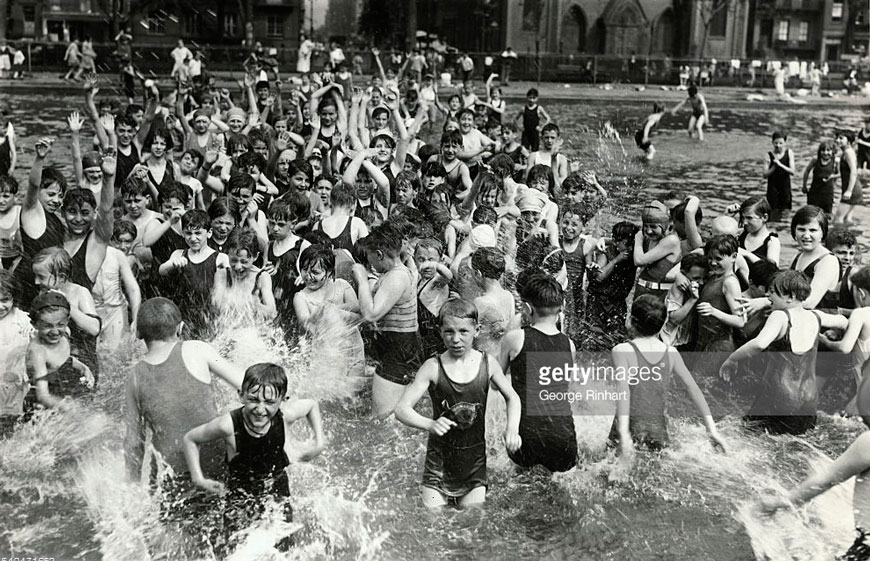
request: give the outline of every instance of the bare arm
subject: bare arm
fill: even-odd
[[[126,416],[126,433],[124,441],[125,461],[129,478],[135,481],[140,479],[144,454],[145,430],[144,418],[140,409],[138,383],[135,372],[131,372],[127,378],[125,386]]]

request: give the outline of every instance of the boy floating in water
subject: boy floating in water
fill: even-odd
[[[314,446],[299,455],[300,459],[307,460],[317,456],[324,448],[324,437],[319,407],[315,401],[308,399],[286,399],[288,387],[287,377],[283,368],[275,364],[262,363],[251,366],[246,370],[239,394],[243,405],[187,432],[183,438],[184,453],[193,484],[213,493],[222,494],[227,490],[223,484],[204,475],[200,463],[199,444],[221,440],[225,443],[229,472],[228,486],[229,498],[225,513],[226,533],[230,535],[248,525],[247,523],[261,516],[265,509],[263,498],[270,495],[280,500],[291,497],[287,469],[290,462],[285,449],[286,431],[293,422],[303,417],[307,419],[315,438]],[[292,521],[292,508],[288,501],[283,504],[286,522]],[[278,547],[290,545],[289,539],[285,538]]]
[[[430,508],[443,506],[452,501],[462,506],[485,502],[487,481],[486,464],[485,414],[488,390],[491,383],[502,393],[507,403],[506,447],[510,453],[517,453],[522,443],[519,435],[520,401],[495,359],[472,348],[473,340],[480,330],[476,306],[470,302],[456,298],[446,301],[440,311],[441,334],[447,351],[426,361],[400,399],[395,412],[397,419],[409,426],[430,432],[423,477],[423,504]],[[433,419],[428,419],[415,411],[414,407],[428,390],[433,408]]]
[[[655,149],[651,141],[651,136],[653,129],[657,126],[665,112],[665,107],[660,103],[654,103],[653,112],[648,116],[639,130],[635,134],[635,139],[637,147],[644,152],[646,161],[651,161],[655,154]]]
[[[698,92],[698,88],[693,85],[688,87],[688,97],[682,101],[670,111],[674,116],[688,101],[692,108],[692,115],[689,121],[688,128],[688,133],[691,138],[697,132],[699,142],[703,140],[703,126],[709,122],[709,114],[707,105],[704,96]]]

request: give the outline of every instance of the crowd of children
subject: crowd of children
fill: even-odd
[[[127,459],[132,477],[142,469],[145,428],[154,431],[152,443],[179,480],[232,496],[291,496],[286,477],[285,426],[305,416],[314,434],[314,446],[298,457],[312,458],[325,446],[318,404],[295,399],[279,365],[255,364],[243,374],[208,345],[218,314],[278,323],[292,340],[316,328],[326,309],[337,311],[353,330],[353,357],[347,375],[363,376],[367,359],[373,365],[372,412],[429,432],[423,479],[423,502],[428,506],[482,503],[487,490],[485,412],[490,385],[502,394],[507,404],[506,449],[517,466],[569,470],[579,458],[570,404],[544,407],[535,397],[534,371],[574,362],[577,348],[612,349],[613,364],[626,368],[659,368],[661,380],[621,384],[610,438],[625,458],[614,477],[629,469],[635,442],[656,449],[667,445],[668,382],[674,374],[684,382],[716,448],[726,449],[705,398],[725,399],[736,390],[722,382],[746,373],[741,361],[753,364],[762,382],[746,421],[773,432],[801,433],[814,427],[819,395],[831,373],[816,367],[819,346],[854,356],[850,368],[860,384],[870,350],[867,309],[870,273],[855,261],[856,237],[846,229],[860,196],[866,160],[858,162],[848,130],[822,145],[803,177],[809,204],[793,214],[789,228],[799,254],[780,271],[781,241],[772,225],[792,208],[791,178],[797,166],[784,134],[776,133],[766,166],[767,195],[752,197],[711,222],[713,234],[702,240],[700,200],[670,196],[642,203],[639,224],[609,217],[607,188],[563,154],[561,132],[530,89],[525,107],[510,121],[500,91],[488,81],[483,101],[468,82],[442,106],[430,76],[401,80],[387,70],[362,87],[339,72],[301,74],[292,88],[256,69],[241,82],[241,97],[212,88],[205,79],[180,80],[170,93],[147,83],[144,106],[131,103],[121,111],[96,99],[96,82],[85,84],[90,115],[71,114],[68,123],[76,176],[69,179],[49,164],[54,138],[41,138],[34,143],[36,157],[23,194],[10,170],[0,177],[0,419],[5,433],[37,407],[53,408],[87,395],[100,380],[100,359],[135,333],[149,349],[127,381]],[[212,373],[239,389],[242,407],[221,415],[213,405]],[[694,109],[689,129],[701,139],[709,108],[693,85],[686,101]],[[651,159],[650,134],[665,110],[658,104],[635,138]],[[241,498],[226,517],[233,521],[262,512]],[[438,142],[426,144],[422,131],[434,131],[439,112],[445,116]],[[414,409],[428,392],[433,411],[430,419]],[[833,217],[834,184],[840,179],[843,196]],[[93,145],[82,140],[88,119],[95,133]],[[223,456],[228,461],[227,487],[219,481]],[[567,393],[568,382],[548,388]]]

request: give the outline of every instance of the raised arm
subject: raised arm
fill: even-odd
[[[95,222],[95,231],[99,239],[108,244],[110,241],[113,233],[114,219],[114,213],[113,209],[115,193],[114,184],[114,179],[117,165],[115,156],[107,154],[103,158],[102,164],[103,178],[103,187],[100,192],[99,209]]]
[[[84,179],[82,163],[82,154],[80,140],[80,132],[83,125],[84,121],[78,111],[74,111],[67,119],[72,138],[72,151],[74,172],[78,188],[82,188],[84,184]]]

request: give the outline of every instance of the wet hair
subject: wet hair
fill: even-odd
[[[539,93],[537,89],[535,88],[530,88],[527,92],[526,97],[530,97],[533,96],[538,97]]]
[[[573,171],[566,176],[562,183],[562,191],[566,193],[571,193],[583,191],[587,183],[587,182],[584,178],[583,173],[579,171]]]
[[[472,222],[478,224],[493,226],[494,227],[498,219],[498,216],[496,212],[492,207],[486,206],[478,206],[474,211],[472,215]]]
[[[779,267],[774,263],[765,259],[762,259],[749,265],[749,283],[757,287],[762,286],[766,288],[770,286],[774,276],[779,272]]]
[[[257,393],[262,389],[269,388],[273,388],[276,394],[276,398],[280,399],[286,396],[288,388],[288,379],[285,371],[281,366],[271,363],[258,363],[249,367],[245,372],[239,393],[245,394],[250,392]]]
[[[558,126],[554,123],[548,123],[548,124],[541,128],[541,135],[542,135],[548,132],[552,132],[555,131],[558,137],[560,134],[560,130]]]
[[[630,315],[632,328],[640,335],[649,337],[654,336],[660,332],[667,320],[667,309],[663,300],[651,294],[644,294],[635,298],[632,305]]]
[[[380,115],[385,114],[389,118],[390,112],[387,108],[380,106],[373,109],[372,114],[372,119],[378,118]]]
[[[118,241],[122,235],[129,234],[135,240],[138,234],[138,230],[136,226],[132,221],[126,220],[119,220],[114,222],[113,228],[112,239]]]
[[[439,325],[443,325],[445,318],[468,319],[477,324],[479,320],[479,314],[476,305],[471,301],[456,297],[449,299],[442,305],[438,315]]]
[[[860,269],[849,277],[849,283],[854,287],[862,289],[866,291],[870,291],[870,266],[865,266]]]
[[[790,230],[792,237],[796,237],[796,230],[797,226],[801,226],[809,224],[815,220],[820,226],[823,240],[827,237],[829,224],[827,215],[821,208],[811,205],[806,205],[795,212],[792,218]]]
[[[239,216],[239,209],[237,201],[230,197],[223,196],[213,199],[209,205],[208,212],[209,217],[212,221],[227,215],[233,216],[238,222]]]
[[[500,249],[489,247],[482,247],[475,250],[471,257],[471,264],[474,269],[482,274],[484,278],[497,280],[501,278],[505,271],[506,266],[504,253]]]
[[[192,209],[184,214],[181,219],[182,227],[182,231],[203,229],[208,231],[211,227],[211,219],[206,211],[199,209]]]
[[[252,166],[256,166],[259,171],[263,172],[266,168],[266,159],[260,154],[253,151],[248,151],[238,157],[235,166],[245,173],[249,173],[248,169]]]
[[[772,135],[772,141],[777,141],[775,140],[781,139],[785,141],[787,141],[787,133],[779,131],[775,131]]]
[[[637,225],[627,221],[622,221],[613,226],[611,234],[614,241],[633,241],[637,233],[640,229]]]
[[[475,118],[475,111],[469,108],[462,108],[456,115],[456,119],[460,119],[466,115],[470,115]]]
[[[401,251],[403,240],[396,228],[388,223],[385,223],[373,228],[367,237],[363,238],[365,241],[365,249],[369,251],[381,251],[385,254],[391,257],[397,257]]]
[[[226,154],[233,158],[235,153],[241,149],[244,148],[245,152],[248,152],[252,150],[251,142],[247,137],[239,134],[229,134],[226,143]]]
[[[431,144],[426,144],[419,147],[417,151],[417,155],[421,162],[421,167],[427,163],[431,157],[436,155],[440,152],[437,147]]]
[[[271,144],[269,136],[265,129],[255,128],[248,133],[248,139],[252,147],[255,142],[263,142],[266,146],[268,150],[271,146]]]
[[[483,197],[488,195],[494,191],[497,193],[499,189],[503,187],[503,179],[488,171],[481,171],[474,180],[473,189],[476,184],[478,195],[477,195],[479,201],[482,196]]]
[[[494,155],[489,161],[488,164],[493,175],[500,180],[503,180],[507,177],[512,176],[514,169],[514,163],[510,156],[503,153]]]
[[[554,277],[541,271],[537,271],[532,273],[530,277],[524,281],[521,297],[524,301],[528,302],[531,307],[539,311],[557,311],[561,308],[564,297],[564,293],[562,287]]]
[[[62,208],[63,211],[71,210],[76,208],[81,209],[85,204],[89,204],[93,209],[97,210],[97,203],[93,192],[88,189],[77,188],[69,191],[64,196]]]
[[[162,297],[156,297],[147,300],[141,304],[137,321],[137,336],[145,341],[164,341],[176,335],[178,325],[183,321],[179,308],[169,299]]]
[[[708,267],[708,260],[706,256],[699,253],[690,253],[682,257],[680,264],[680,270],[685,273],[689,271],[693,267],[699,267],[706,270]]]
[[[131,110],[132,105],[127,108],[126,113],[120,113],[115,116],[115,126],[127,126],[132,128],[135,130],[137,125],[135,120],[132,116],[133,111]]]
[[[0,175],[0,193],[8,193],[14,195],[18,194],[19,186],[18,181],[10,175]]]
[[[204,155],[197,149],[192,148],[184,151],[182,156],[189,155],[193,158],[196,163],[197,167],[201,166],[204,160]]]
[[[810,295],[811,289],[811,285],[809,279],[803,272],[787,269],[778,272],[773,278],[768,289],[779,296],[796,298],[796,300],[803,301]]]
[[[269,220],[285,220],[292,223],[296,223],[308,216],[310,212],[310,201],[309,197],[300,193],[292,192],[273,200],[267,211],[267,216]]]
[[[694,85],[690,85],[687,92],[689,97],[694,97],[698,92],[698,87]]]
[[[60,187],[61,195],[62,197],[64,195],[68,188],[67,180],[61,171],[54,167],[44,167],[42,173],[40,180],[40,190],[45,189],[55,183]]]
[[[230,233],[227,239],[224,253],[228,254],[245,250],[250,258],[256,258],[261,252],[256,232],[250,228],[234,228]]]
[[[342,181],[335,185],[330,194],[330,202],[333,208],[335,207],[352,208],[356,201],[356,195],[354,186]]]
[[[446,179],[447,174],[446,170],[442,163],[437,161],[433,161],[424,163],[421,169],[421,175],[424,177],[445,177]]]
[[[572,202],[564,204],[559,207],[559,213],[558,220],[561,224],[562,219],[568,216],[575,216],[580,220],[581,224],[586,224],[590,212],[586,205]]]
[[[766,215],[769,218],[771,214],[771,207],[766,197],[762,196],[754,196],[745,200],[740,206],[739,212],[742,217],[747,212],[754,209],[757,214],[762,217]]]
[[[846,129],[837,131],[836,137],[845,137],[850,144],[855,141],[855,134],[853,131]]]
[[[535,164],[529,171],[527,179],[527,184],[531,189],[531,185],[541,180],[546,180],[548,186],[547,189],[547,194],[552,193],[555,184],[551,167],[543,164]]]
[[[719,253],[722,256],[726,256],[737,255],[739,246],[737,239],[732,234],[720,234],[712,237],[704,244],[704,255],[709,257],[714,251]]]
[[[314,173],[313,168],[309,162],[305,160],[301,160],[297,159],[289,163],[287,174],[289,178],[299,173],[303,173],[307,176],[309,183],[313,185],[313,177]]]
[[[688,201],[684,200],[671,209],[670,213],[671,219],[674,222],[685,223],[685,211]],[[703,219],[703,213],[700,204],[695,214],[695,223],[700,224]],[[670,200],[667,196],[664,200]],[[672,197],[676,199],[680,197]]]
[[[421,180],[415,172],[405,171],[404,170],[395,175],[395,188],[398,189],[399,185],[407,186],[411,188],[415,193],[420,191],[422,187]]]
[[[49,247],[38,252],[32,259],[31,267],[44,264],[51,275],[58,279],[69,280],[71,273],[71,258],[68,252],[62,247]]]
[[[443,132],[440,143],[441,148],[449,144],[455,145],[462,146],[463,144],[462,136],[460,132],[455,130]]]
[[[252,193],[252,194],[256,192],[256,180],[250,175],[246,173],[234,172],[231,175],[227,184],[227,191],[231,194],[235,195],[243,189],[249,189]]]
[[[159,192],[159,203],[161,206],[172,199],[176,199],[182,203],[185,207],[188,206],[192,197],[192,192],[189,187],[178,182],[172,182],[165,188]]]
[[[171,130],[167,128],[165,124],[161,121],[154,121],[150,129],[143,145],[143,150],[147,152],[151,152],[153,141],[158,137],[162,138],[166,144],[166,152],[170,151],[174,145]]]
[[[832,249],[839,246],[853,247],[857,245],[857,239],[855,234],[851,231],[841,227],[832,228],[825,239],[825,248]]]
[[[11,271],[4,269],[0,269],[0,295],[6,295],[12,297],[13,299],[17,299],[19,292],[19,283],[15,275]]]
[[[130,176],[121,184],[121,198],[139,196],[146,197],[150,197],[151,193],[147,180],[139,178],[135,176]]]
[[[439,256],[443,256],[444,252],[444,246],[442,242],[438,239],[431,237],[419,239],[416,246],[415,251],[420,249],[435,250]]]
[[[304,271],[319,265],[326,272],[328,277],[333,277],[335,272],[335,254],[333,249],[330,245],[324,244],[315,244],[307,247],[301,252],[299,259],[299,267],[300,271]]]

